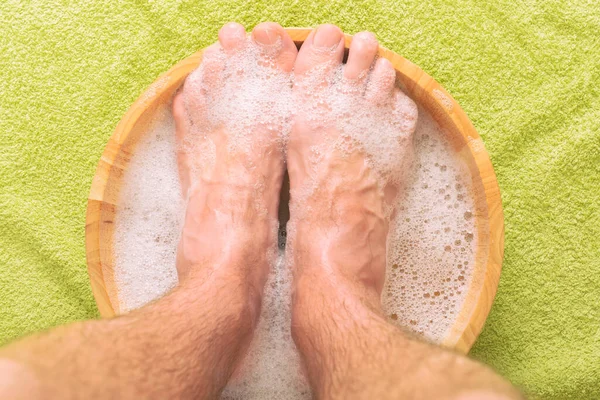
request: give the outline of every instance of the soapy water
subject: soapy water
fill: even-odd
[[[407,185],[405,193],[398,201],[399,216],[390,228],[387,275],[383,296],[383,305],[389,321],[423,335],[434,343],[441,341],[461,310],[468,289],[472,284],[471,270],[475,262],[475,249],[478,242],[471,179],[465,163],[457,157],[435,122],[424,110],[420,109],[415,138],[415,178]],[[155,123],[138,143],[124,176],[117,213],[113,247],[115,258],[114,273],[115,289],[110,298],[123,314],[163,296],[178,283],[175,265],[176,248],[182,227],[185,204],[181,197],[175,154],[174,126],[169,107],[157,112]],[[300,360],[291,338],[290,325],[291,276],[281,254],[267,281],[261,316],[247,360],[236,378],[224,394],[224,398],[310,398],[310,392],[300,369]],[[279,245],[283,252],[285,246],[286,230],[279,228]]]
[[[445,134],[426,111],[419,107],[414,138],[414,159],[411,167],[399,163],[397,151],[390,151],[398,136],[386,140],[372,121],[385,120],[384,130],[404,133],[413,128],[407,125],[406,110],[410,110],[412,102],[408,101],[398,110],[406,113],[390,120],[385,114],[395,110],[361,105],[358,118],[350,112],[357,106],[348,107],[348,101],[339,101],[330,93],[322,100],[330,105],[326,109],[336,115],[336,123],[348,136],[338,139],[337,148],[350,152],[358,147],[364,152],[382,183],[400,178],[407,183],[395,200],[397,216],[391,223],[387,246],[388,260],[382,303],[389,321],[439,343],[456,322],[470,288],[480,283],[481,277],[473,277],[478,237],[475,215],[478,211],[469,169],[450,144]],[[108,287],[111,300],[122,313],[138,308],[168,292],[177,284],[175,258],[185,210],[176,163],[177,147],[171,110],[168,104],[157,110],[153,123],[137,144],[123,177],[115,223],[114,244],[114,287]],[[279,228],[279,257],[272,267],[266,287],[260,319],[247,356],[224,392],[223,399],[310,398],[311,393],[300,367],[300,359],[291,336],[291,271],[284,260],[287,231],[283,225]],[[205,96],[205,104],[193,106],[220,110],[195,123],[193,141],[184,142],[185,151],[195,152],[210,148],[210,139],[201,133],[212,125],[225,123],[239,135],[229,143],[232,151],[244,151],[249,145],[248,138],[241,133],[251,122],[285,134],[273,138],[285,146],[289,129],[289,116],[294,108],[284,100],[289,93],[285,90],[258,106],[253,99],[273,92],[273,86],[283,85],[285,74],[254,67],[240,59],[218,73],[225,74],[241,70],[254,78],[242,91],[236,81],[223,87],[207,86],[201,76],[189,82],[199,91],[219,93],[214,96]],[[210,168],[215,156],[208,151],[201,158],[197,168]],[[323,123],[319,107],[311,109],[314,124]],[[270,110],[257,120],[251,116],[264,108]],[[238,109],[227,109],[245,102],[253,103]],[[408,170],[408,175],[396,176],[398,169]],[[342,87],[346,94],[352,94],[352,87]],[[331,79],[339,79],[341,68]]]
[[[388,239],[386,282],[382,298],[383,305],[390,320],[424,336],[434,342],[441,342],[459,314],[470,287],[481,285],[481,276],[472,277],[478,241],[476,214],[482,212],[475,203],[473,186],[468,166],[457,156],[435,121],[421,109],[415,138],[416,152],[412,179],[397,201],[397,217],[391,224]]]

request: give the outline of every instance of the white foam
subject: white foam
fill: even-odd
[[[311,398],[310,388],[301,370],[300,356],[296,349],[291,336],[290,324],[291,318],[291,273],[284,260],[284,252],[281,250],[277,263],[271,272],[266,285],[261,315],[250,349],[239,370],[236,377],[230,381],[222,396],[223,399],[294,399]]]
[[[456,320],[472,278],[470,268],[475,264],[475,250],[478,239],[473,215],[475,208],[470,174],[463,161],[456,154],[430,115],[420,109],[415,138],[416,153],[413,176],[397,202],[399,216],[391,226],[388,244],[388,264],[383,304],[391,322],[420,333],[434,342],[440,342]],[[135,149],[123,179],[116,219],[114,242],[116,294],[111,292],[111,301],[119,303],[121,312],[129,311],[162,296],[176,284],[175,254],[185,209],[179,184],[175,155],[174,129],[170,107],[166,106],[158,112],[154,123]],[[281,254],[268,279],[261,317],[248,356],[244,361],[239,374],[229,385],[223,394],[224,398],[262,399],[267,398],[311,398],[310,390],[300,371],[300,360],[291,337],[290,326],[291,274]],[[371,121],[391,109],[362,108],[358,124],[347,124],[342,115],[352,112],[347,104],[330,97],[325,100],[333,105],[354,146],[362,146],[381,179],[390,181],[399,168],[399,152],[390,152],[399,135],[381,141]],[[221,113],[210,117],[209,124],[220,124],[226,122],[238,130],[260,109],[248,104],[246,109],[226,109],[245,103],[244,95],[228,97],[237,90],[234,86],[227,89],[224,97],[214,99],[215,104],[225,99]],[[268,107],[283,118],[272,129],[279,129],[290,122],[283,116],[290,111],[272,98]],[[405,134],[411,126],[393,125],[382,127]],[[315,165],[319,163],[321,149],[317,146],[313,149]],[[256,94],[263,90],[258,80],[250,84]],[[235,137],[235,143],[242,148],[249,138]],[[315,107],[313,124],[321,123],[319,112]],[[234,120],[226,119],[233,111],[238,113]],[[337,148],[344,150],[342,139]]]
[[[119,197],[118,210],[116,214],[114,240],[113,246],[115,259],[114,276],[116,291],[112,298],[119,306],[121,312],[125,312],[138,308],[152,300],[162,296],[177,284],[177,273],[175,267],[176,248],[181,232],[184,213],[184,203],[182,199],[175,154],[174,122],[169,108],[158,110],[154,124],[140,140],[128,165]]]
[[[478,239],[474,215],[476,207],[473,195],[474,191],[468,167],[460,160],[431,116],[421,110],[415,137],[416,153],[412,181],[398,199],[397,212],[398,217],[392,223],[388,237],[388,258],[386,280],[382,301],[389,320],[422,335],[435,342],[440,342],[454,323],[461,309],[471,281]]]

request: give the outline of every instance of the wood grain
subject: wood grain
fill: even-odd
[[[469,119],[459,105],[440,84],[414,64],[401,56],[380,46],[379,55],[391,61],[397,72],[397,82],[406,93],[429,112],[441,126],[455,149],[467,161],[472,175],[475,195],[477,224],[479,243],[476,251],[472,282],[466,294],[462,309],[441,344],[465,353],[470,349],[483,327],[496,293],[500,275],[504,248],[504,222],[499,188],[493,168],[482,141]],[[88,271],[93,292],[102,317],[111,317],[119,313],[119,305],[112,302],[117,296],[113,273],[114,262],[112,248],[116,207],[122,177],[137,143],[146,130],[158,106],[169,101],[188,75],[201,63],[202,50],[180,62],[157,79],[134,103],[117,126],[102,155],[93,180],[88,202],[86,221],[86,248]],[[288,27],[287,31],[299,47],[312,29]],[[346,48],[351,44],[352,37],[346,34]]]

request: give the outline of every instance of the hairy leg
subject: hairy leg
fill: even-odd
[[[358,398],[399,399],[520,399],[518,391],[487,367],[466,357],[421,341],[387,322],[378,308],[359,294],[364,288],[355,288],[353,284],[316,275],[312,277],[303,277],[297,290],[293,331],[296,342],[305,362],[310,381],[317,398],[328,399],[349,399]]]
[[[178,163],[184,195],[188,203],[177,259],[179,286],[161,299],[136,311],[110,320],[79,322],[26,338],[0,350],[0,398],[217,398],[249,345],[260,310],[262,292],[272,254],[276,251],[276,228],[278,201],[284,169],[281,113],[270,115],[275,111],[266,92],[244,86],[256,74],[268,75],[279,92],[292,89],[285,79],[293,65],[297,50],[291,39],[279,25],[271,23],[257,25],[250,39],[241,25],[229,24],[221,29],[218,44],[207,50],[201,67],[190,75],[181,91],[174,99],[173,107],[178,145]],[[235,117],[227,114],[238,108],[233,97],[252,103],[253,108],[245,108],[241,124],[230,126]]]
[[[246,282],[239,273],[222,271],[201,282],[187,281],[159,301],[126,315],[109,320],[78,322],[26,338],[0,350],[0,375],[6,378],[0,386],[0,397],[33,399],[62,398],[216,398],[226,383],[251,337],[258,310],[247,300],[250,296]],[[214,265],[224,270],[228,266]]]
[[[373,35],[365,32],[356,35],[352,43],[347,64],[341,67],[344,38],[336,26],[324,25],[310,35],[303,45],[296,60],[294,94],[299,107],[289,141],[288,162],[292,199],[288,239],[295,276],[292,330],[295,342],[302,356],[313,391],[318,398],[375,398],[448,399],[489,398],[520,398],[518,391],[486,367],[465,357],[420,341],[385,321],[381,309],[380,296],[385,276],[386,242],[389,221],[394,215],[393,204],[405,178],[401,172],[408,168],[412,153],[412,139],[417,117],[416,106],[395,87],[395,73],[388,60],[375,60],[377,41]]]

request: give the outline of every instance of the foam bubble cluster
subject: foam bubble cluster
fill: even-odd
[[[182,198],[175,153],[174,124],[170,108],[165,107],[158,110],[155,119],[148,132],[141,138],[129,163],[123,179],[116,216],[113,247],[114,253],[114,279],[116,288],[108,287],[113,304],[119,304],[120,312],[126,312],[140,307],[152,300],[160,297],[176,285],[178,280],[175,266],[176,249],[181,233],[185,208],[185,203]]]
[[[230,381],[222,395],[222,399],[311,399],[311,391],[301,369],[301,360],[291,337],[291,292],[292,274],[284,260],[284,252],[280,251],[277,263],[271,271],[266,285],[261,314],[248,354],[234,377]]]
[[[330,124],[325,115],[333,112],[335,128],[345,135],[330,138],[339,152],[349,154],[357,148],[367,155],[367,160],[383,182],[406,180],[406,187],[395,201],[399,216],[392,222],[388,239],[388,262],[383,304],[390,321],[419,333],[435,342],[441,341],[456,319],[471,283],[477,242],[476,211],[470,173],[430,115],[421,109],[414,138],[415,154],[412,170],[405,165],[398,145],[414,126],[409,102],[404,106],[355,104],[363,100],[352,100],[355,87],[340,85],[339,92],[315,93],[307,124]],[[182,198],[175,155],[177,150],[170,107],[165,106],[137,146],[123,178],[117,214],[113,247],[115,258],[114,274],[116,289],[110,293],[112,301],[119,304],[121,312],[132,310],[160,297],[177,283],[175,256],[185,210],[185,202]],[[292,104],[286,94],[276,96],[268,80],[276,85],[291,84],[283,74],[266,72],[245,61],[256,49],[249,47],[237,61],[227,61],[227,68],[209,64],[189,83],[205,93],[219,90],[219,95],[206,96],[203,105],[188,99],[187,106],[218,110],[205,115],[205,121],[194,121],[195,137],[186,143],[187,151],[205,150],[202,163],[208,166],[214,162],[214,144],[206,133],[217,127],[226,127],[228,132],[238,132],[229,143],[231,151],[245,151],[250,139],[243,133],[249,123],[262,126],[274,132],[287,132]],[[300,359],[291,336],[291,272],[285,262],[283,248],[267,282],[262,312],[248,355],[223,394],[223,398],[233,399],[274,398],[307,399],[312,395],[300,368]],[[242,82],[231,79],[221,88],[211,87],[200,74],[234,74],[241,70],[251,78]],[[314,163],[317,167],[325,147],[313,147]],[[285,230],[280,227],[280,248],[284,247]],[[273,139],[284,145],[287,139],[285,134]],[[398,170],[407,171],[411,176],[398,176]],[[258,96],[266,100],[262,103],[255,102]],[[388,117],[393,112],[402,113],[392,118]],[[340,79],[339,72],[330,79]],[[263,117],[270,114],[281,118]],[[261,113],[267,107],[270,113]]]
[[[194,171],[192,181],[196,181],[199,174],[210,173],[215,165],[217,144],[226,143],[227,153],[241,163],[248,171],[257,168],[254,157],[247,155],[263,153],[266,148],[277,147],[281,152],[285,152],[285,141],[291,125],[291,97],[292,75],[277,68],[274,56],[282,43],[275,44],[268,52],[248,38],[243,48],[232,53],[225,53],[223,49],[207,52],[199,68],[192,72],[186,80],[183,93],[185,106],[189,118],[186,129],[188,133],[180,144],[182,150],[190,155],[194,161],[191,166]]]
[[[409,182],[397,201],[397,218],[392,222],[388,236],[386,283],[383,294],[383,305],[390,321],[422,335],[435,342],[442,341],[448,330],[455,322],[472,282],[472,275],[478,239],[476,226],[474,192],[471,176],[467,166],[457,157],[443,133],[430,115],[421,110],[419,121],[415,136],[416,156]]]

